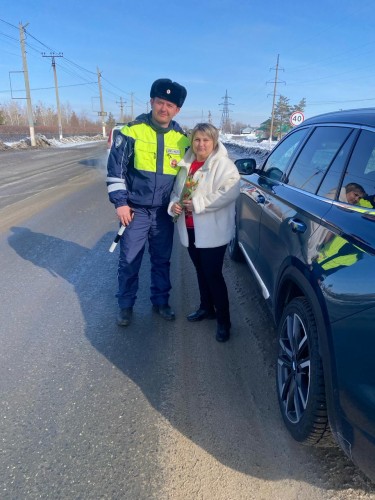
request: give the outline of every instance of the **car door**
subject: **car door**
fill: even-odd
[[[293,165],[289,164],[290,169],[280,181],[273,183],[272,188],[263,193],[264,199],[259,236],[259,249],[257,263],[257,269],[272,298],[275,296],[279,277],[285,267],[292,263],[302,270],[311,266],[312,253],[311,242],[317,247],[320,243],[319,238],[324,238],[324,231],[321,231],[321,220],[330,209],[332,204],[330,199],[321,199],[315,194],[330,167],[335,171],[339,172],[337,179],[343,170],[355,135],[350,127],[329,127],[325,126],[314,128],[298,153],[293,159]]]
[[[259,222],[261,218],[261,213],[263,205],[261,202],[262,192],[257,187],[258,175],[253,174],[253,175],[242,177],[240,184],[240,196],[237,202],[238,239],[247,256],[251,262],[255,262],[257,256],[259,245]]]
[[[301,142],[308,132],[307,128],[292,133],[277,146],[267,159],[262,169],[251,175],[247,176],[242,176],[241,183],[240,197],[237,206],[238,234],[238,239],[248,259],[249,263],[256,264],[259,257],[260,234],[264,207],[267,206],[268,216],[271,216],[277,226],[282,216],[277,203],[270,204],[273,191],[279,180],[286,171],[291,160]]]

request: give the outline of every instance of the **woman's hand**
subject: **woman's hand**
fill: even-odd
[[[186,212],[193,212],[193,203],[191,199],[188,199],[183,201],[183,204]]]
[[[182,213],[183,209],[179,203],[174,203],[171,208],[171,211],[176,215],[180,215]]]

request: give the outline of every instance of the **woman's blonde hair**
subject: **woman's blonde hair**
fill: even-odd
[[[192,143],[197,132],[201,132],[205,134],[212,139],[214,148],[214,150],[216,149],[218,144],[219,138],[219,131],[216,127],[209,123],[200,123],[196,124],[191,133],[191,141]]]

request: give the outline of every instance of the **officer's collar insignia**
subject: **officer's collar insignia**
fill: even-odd
[[[124,138],[123,137],[121,134],[118,134],[116,137],[115,142],[115,146],[116,148],[120,147],[120,146],[122,143]]]

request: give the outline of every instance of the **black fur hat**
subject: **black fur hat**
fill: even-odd
[[[178,107],[182,107],[186,97],[187,93],[186,88],[176,82],[172,82],[172,80],[168,79],[158,79],[152,84],[150,92],[150,97],[153,98],[158,97],[165,100],[169,101],[173,103]]]

